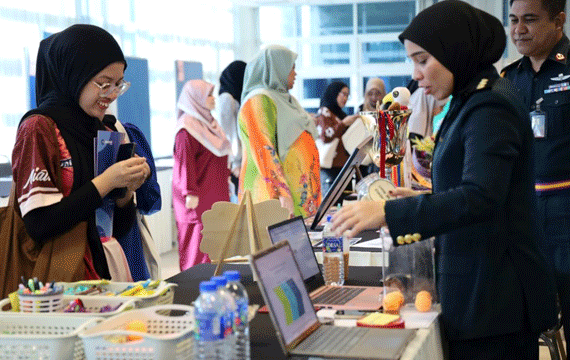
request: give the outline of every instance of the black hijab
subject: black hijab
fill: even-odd
[[[85,113],[79,106],[79,100],[82,89],[95,75],[109,65],[115,62],[124,62],[126,67],[126,60],[116,40],[104,29],[91,25],[78,24],[72,26],[41,41],[38,52],[36,67],[36,100],[37,108],[26,113],[20,123],[33,114],[41,114],[52,118],[56,124],[70,152],[74,171],[73,191],[77,189],[94,178],[94,167],[93,140],[96,136],[98,130],[106,130],[100,120]],[[106,116],[104,122],[114,129],[115,117]]]
[[[110,64],[120,62],[127,63],[117,41],[105,30],[96,26],[79,24],[72,26],[41,41],[38,52],[36,67],[36,98],[37,108],[25,113],[20,123],[30,116],[36,114],[45,115],[53,119],[61,133],[72,158],[74,176],[72,192],[76,190],[94,178],[94,140],[98,130],[105,130],[103,123],[116,131],[114,124],[116,120],[113,116],[106,115],[103,122],[82,110],[79,104],[79,100],[82,89],[93,77]],[[93,214],[88,220],[88,239],[94,262],[95,269],[102,278],[110,278],[106,261]]]
[[[246,65],[246,63],[240,60],[236,60],[229,64],[223,71],[220,78],[220,84],[219,95],[227,91],[239,104],[241,101],[241,96],[243,88],[243,82]]]
[[[343,88],[348,87],[345,83],[339,81],[335,81],[328,85],[321,99],[320,107],[326,107],[335,115],[342,121],[347,115],[339,106],[337,100],[339,94]]]
[[[506,44],[506,36],[505,31],[501,23],[497,18],[462,1],[456,0],[447,0],[436,3],[419,13],[399,36],[399,40],[403,43],[407,39],[420,46],[433,56],[454,75],[454,87],[452,95],[456,96],[471,88],[471,84],[480,72],[490,70],[503,54]]]

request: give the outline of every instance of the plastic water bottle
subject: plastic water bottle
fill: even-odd
[[[217,287],[215,283],[210,281],[205,281],[200,283],[200,294],[194,304],[195,328],[195,354],[198,360],[222,360],[219,356],[220,350],[223,346],[223,341],[220,337],[221,332],[220,325],[222,314],[223,303],[216,290]]]
[[[236,354],[236,360],[250,360],[250,348],[249,331],[248,308],[249,301],[247,292],[244,287],[240,282],[240,273],[237,271],[227,271],[223,274],[228,280],[226,287],[235,300],[237,308],[237,316],[235,320]]]
[[[224,276],[213,276],[210,280],[216,283],[218,294],[223,303],[223,314],[220,320],[220,338],[223,339],[224,344],[219,355],[220,359],[235,359],[236,339],[234,335],[235,325],[234,325],[237,312],[237,309],[235,301],[233,297],[229,292],[226,286],[227,284],[227,278]]]
[[[323,229],[323,238],[322,242],[323,246],[323,261],[324,279],[326,285],[344,285],[344,269],[343,240],[343,236],[336,236],[332,229],[332,216],[327,214],[327,220]]]

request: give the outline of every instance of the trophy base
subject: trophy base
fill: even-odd
[[[371,201],[387,200],[391,199],[390,191],[396,188],[393,183],[387,179],[381,178],[378,173],[372,173],[363,178],[359,183],[357,183],[355,188],[357,192],[357,200],[373,200]]]

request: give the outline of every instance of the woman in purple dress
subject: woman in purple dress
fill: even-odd
[[[177,104],[178,116],[174,150],[173,185],[173,204],[178,233],[180,270],[183,271],[197,264],[210,262],[208,255],[203,253],[199,249],[202,237],[201,232],[203,225],[201,219],[203,213],[211,208],[214,203],[220,201],[229,201],[229,187],[228,180],[230,173],[228,166],[228,157],[231,153],[231,146],[218,122],[214,118],[211,113],[215,106],[215,99],[213,95],[214,85],[201,80],[190,80],[185,84]]]

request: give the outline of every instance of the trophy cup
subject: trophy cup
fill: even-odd
[[[388,192],[396,187],[391,180],[392,167],[401,163],[404,157],[406,148],[408,120],[412,110],[406,109],[404,110],[384,110],[360,112],[361,118],[369,134],[373,136],[373,144],[369,151],[369,155],[372,160],[380,169],[380,173],[374,173],[367,176],[360,181],[356,186],[359,199],[367,199],[372,200],[387,199],[391,198]]]

